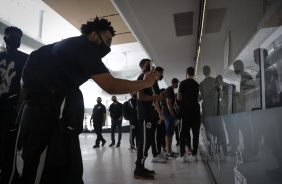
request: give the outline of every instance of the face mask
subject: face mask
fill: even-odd
[[[163,76],[160,76],[159,80],[160,82],[163,78]]]
[[[149,65],[147,65],[145,71],[145,72],[149,72],[151,70],[151,66]]]
[[[117,102],[116,98],[115,100],[114,98],[113,102]]]
[[[137,98],[137,94],[133,94],[133,98]]]
[[[16,49],[20,47],[20,41],[12,39],[5,37],[4,36],[4,40],[7,45],[13,49]]]
[[[101,34],[97,34],[101,41],[101,44],[98,45],[99,50],[99,54],[101,58],[102,58],[108,54],[111,50],[112,49],[108,46],[106,44],[100,35]]]
[[[97,101],[98,104],[101,104],[101,101]]]

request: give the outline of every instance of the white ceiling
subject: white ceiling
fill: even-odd
[[[117,0],[111,0],[116,8],[125,21],[129,28],[134,34],[137,39],[142,45],[156,66],[162,66],[165,70],[165,80],[167,84],[170,84],[170,80],[175,76],[181,80],[185,78],[186,67],[193,66],[195,65],[194,57],[196,53],[197,29],[199,6],[199,0],[156,0],[152,1],[146,0],[141,1],[137,0],[125,0],[121,1]],[[173,17],[175,13],[191,12],[192,10],[194,13],[194,28],[193,35],[177,37],[176,35]]]

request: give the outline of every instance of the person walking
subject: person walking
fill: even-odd
[[[106,115],[106,110],[105,106],[101,103],[102,101],[101,97],[98,97],[97,100],[97,104],[94,106],[91,118],[90,119],[90,123],[91,125],[91,120],[93,120],[93,125],[95,132],[97,136],[95,146],[94,144],[93,148],[97,148],[100,147],[100,142],[102,142],[102,146],[104,146],[106,142],[102,135],[102,127],[106,126],[105,125]]]

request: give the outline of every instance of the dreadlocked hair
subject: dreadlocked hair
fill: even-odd
[[[16,27],[11,26],[6,28],[5,28],[4,32],[5,36],[7,34],[13,33],[12,32],[20,34],[21,37],[23,33],[22,33],[21,29],[20,29]]]
[[[109,30],[113,37],[114,35],[115,37],[115,31],[113,27],[111,26],[111,22],[106,19],[102,18],[98,19],[100,18],[96,16],[96,18],[92,21],[87,21],[87,23],[82,25],[80,29],[81,29],[81,33],[86,36],[90,34],[91,34],[92,31],[96,31],[97,33],[101,33],[103,31]]]

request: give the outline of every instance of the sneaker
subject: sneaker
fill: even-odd
[[[101,146],[97,145],[94,145],[93,148],[99,148]]]
[[[197,156],[198,155],[190,155],[188,159],[188,160],[190,163],[195,162],[197,162],[198,161]]]
[[[172,151],[171,151],[171,153],[178,156],[180,154]]]
[[[120,143],[117,143],[116,147],[120,147]]]
[[[111,147],[115,145],[115,143],[112,143],[108,146]]]
[[[165,163],[168,161],[166,159],[162,158],[158,155],[155,157],[154,156],[151,162],[154,163]]]
[[[191,153],[185,153],[184,155],[186,162],[189,162],[189,156],[191,156]]]
[[[176,158],[176,161],[183,163],[187,162],[187,160],[186,160],[184,155],[182,156],[180,156]]]
[[[153,175],[157,173],[153,170],[150,170],[146,168],[144,168],[144,172],[148,174]]]
[[[106,142],[105,140],[103,141],[102,142],[102,146],[104,146]]]
[[[138,172],[136,169],[134,172],[134,177],[135,179],[150,180],[154,180],[154,175],[150,174],[144,170]]]
[[[167,157],[171,159],[173,158],[177,158],[178,155],[176,155],[172,153],[168,154],[166,154]]]
[[[158,156],[161,158],[168,160],[167,159],[169,158],[165,155],[167,154],[160,153]]]

